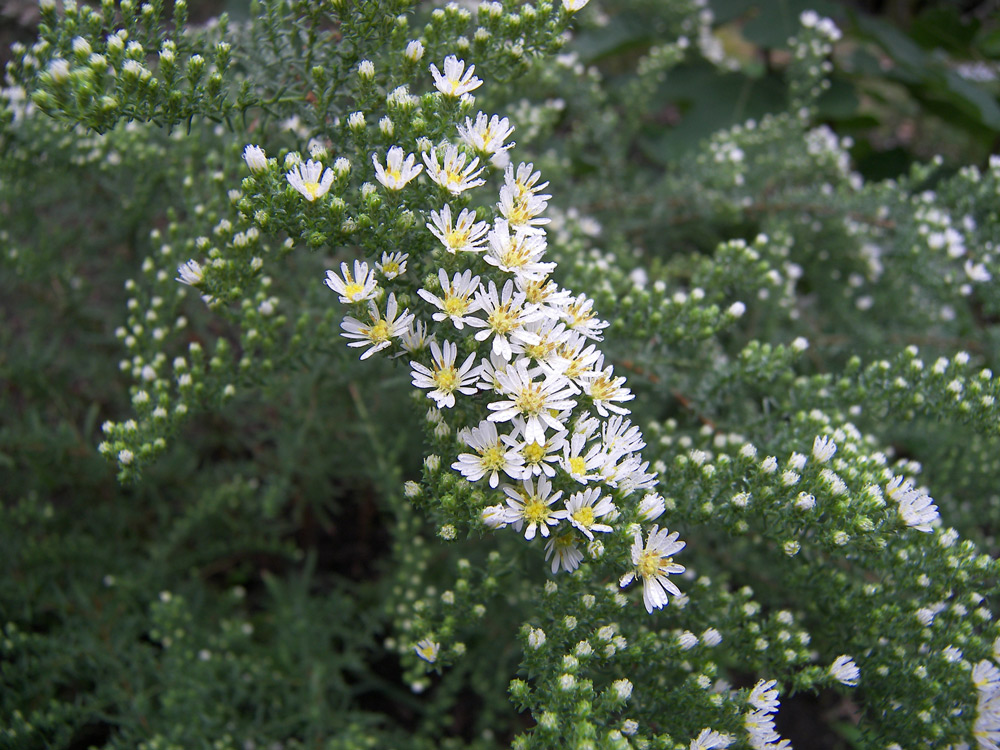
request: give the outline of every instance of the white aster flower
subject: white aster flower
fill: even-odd
[[[518,290],[525,294],[526,308],[539,312],[547,318],[552,319],[559,319],[562,311],[572,302],[572,296],[569,291],[560,289],[556,283],[548,279],[529,279],[522,276],[515,276],[515,282]]]
[[[590,446],[584,454],[590,436],[586,433],[574,432],[564,444],[562,459],[559,463],[563,468],[573,479],[582,484],[599,479],[601,474],[593,472],[604,464],[606,458],[601,449],[600,444]]]
[[[756,750],[783,750],[788,747],[787,742],[780,746],[781,739],[776,729],[771,713],[763,710],[755,710],[746,714],[744,718],[744,726],[747,732],[749,745]]]
[[[350,304],[370,300],[377,294],[377,283],[374,269],[370,270],[366,262],[354,260],[353,274],[346,261],[341,263],[341,276],[337,276],[332,270],[327,270],[327,277],[324,283],[331,289],[340,295],[339,301],[346,304]]]
[[[484,341],[493,336],[491,351],[509,362],[513,354],[509,337],[516,337],[523,343],[537,343],[537,339],[521,330],[526,323],[538,318],[540,314],[527,311],[524,307],[524,293],[515,292],[513,281],[508,279],[499,293],[493,280],[489,280],[489,285],[486,289],[481,285],[475,296],[475,303],[479,311],[485,313],[487,319],[471,318],[467,321],[471,326],[484,329],[476,333],[475,338],[479,341]]]
[[[515,187],[518,197],[527,193],[538,194],[548,186],[548,182],[538,183],[541,176],[540,171],[533,171],[533,164],[521,162],[516,169],[512,164],[507,166],[504,174],[505,186]],[[551,195],[544,195],[545,200]]]
[[[649,493],[644,496],[640,502],[638,510],[638,518],[642,521],[653,521],[665,512],[665,502],[662,496],[657,493]]]
[[[554,575],[560,568],[570,574],[580,565],[584,556],[571,534],[552,535],[545,544],[545,561],[551,560],[551,571]]]
[[[443,150],[443,164],[439,162],[438,149],[433,147],[430,152],[422,155],[429,176],[435,182],[453,195],[457,195],[464,191],[481,185],[486,182],[482,179],[477,179],[482,172],[484,168],[476,169],[479,164],[479,157],[474,157],[470,163],[466,165],[467,155],[452,144],[447,144]]]
[[[440,212],[431,211],[431,221],[425,225],[436,236],[448,251],[453,254],[460,252],[482,252],[489,225],[486,221],[476,222],[476,215],[474,210],[466,209],[461,210],[453,225],[450,206],[445,205]]]
[[[444,66],[444,75],[439,71],[436,65],[432,63],[429,68],[434,80],[435,87],[443,94],[450,97],[459,97],[476,89],[484,82],[473,74],[476,66],[471,65],[465,70],[465,62],[452,55],[445,57]]]
[[[465,323],[471,323],[471,318],[467,317],[478,309],[476,301],[471,298],[479,288],[480,276],[472,276],[472,270],[456,273],[450,281],[444,269],[439,269],[438,276],[443,295],[439,297],[425,289],[419,289],[417,293],[423,299],[433,305],[439,310],[432,315],[433,320],[441,322],[449,319],[457,330],[463,330]]]
[[[556,263],[540,261],[546,250],[546,243],[544,235],[515,232],[512,236],[508,220],[498,218],[488,236],[489,246],[484,257],[487,262],[503,271],[514,274],[521,279],[543,281],[556,267]]]
[[[829,673],[834,679],[847,686],[854,687],[858,685],[860,675],[860,671],[853,660],[849,657],[845,655],[840,655],[829,668]]]
[[[546,437],[544,443],[530,442],[518,440],[517,446],[524,463],[524,476],[537,476],[544,474],[550,478],[556,475],[554,466],[559,460],[559,452],[565,444],[565,438],[567,431],[563,430]],[[516,416],[512,421],[515,429],[510,436],[515,439],[523,437],[526,426],[525,419]]]
[[[600,320],[593,311],[593,301],[581,293],[569,304],[563,312],[563,318],[569,328],[595,341],[600,341],[603,337],[600,332],[610,324],[608,322]]]
[[[546,209],[548,196],[535,194],[528,192],[519,192],[516,185],[504,185],[500,191],[500,200],[496,205],[504,217],[519,233],[530,234],[540,234],[544,232],[543,226],[549,223],[550,219],[539,216]]]
[[[668,593],[681,597],[681,592],[667,576],[684,572],[685,567],[673,562],[673,555],[685,547],[685,542],[678,541],[678,532],[670,533],[667,528],[661,529],[655,524],[650,530],[645,547],[643,544],[641,531],[636,529],[631,550],[631,558],[635,569],[627,573],[621,578],[619,585],[624,588],[636,578],[641,578],[643,583],[643,601],[648,613],[660,608],[668,603]]]
[[[326,194],[334,181],[334,172],[328,168],[324,170],[321,162],[310,159],[304,164],[298,164],[286,174],[286,178],[291,186],[311,202]]]
[[[635,397],[628,388],[622,387],[627,378],[612,376],[613,366],[610,365],[602,371],[603,359],[603,354],[596,359],[594,372],[584,373],[582,387],[585,394],[591,398],[598,413],[603,417],[607,417],[609,410],[618,414],[626,414],[630,411],[624,407],[618,406],[616,402],[630,401]]]
[[[527,524],[524,534],[526,540],[532,540],[538,530],[545,537],[549,536],[549,527],[557,525],[560,520],[550,506],[563,496],[563,491],[552,492],[552,485],[546,477],[539,477],[537,483],[531,478],[524,479],[519,488],[507,485],[503,488],[507,498],[506,522],[519,531]]]
[[[579,11],[588,4],[589,0],[562,0],[563,7],[567,12],[572,13]]]
[[[411,318],[408,327],[400,336],[401,342],[401,347],[405,351],[393,356],[402,356],[403,353],[415,354],[427,347],[430,340],[427,334],[427,327],[426,323]]]
[[[349,316],[341,324],[343,337],[356,340],[349,343],[349,347],[369,347],[361,356],[362,361],[375,353],[390,346],[393,338],[398,338],[406,333],[414,317],[405,310],[397,317],[398,305],[394,294],[389,295],[385,317],[381,315],[379,308],[374,301],[369,301],[368,313],[370,322],[366,323]]]
[[[780,694],[776,688],[776,680],[765,681],[761,679],[754,687],[748,697],[748,701],[750,705],[759,710],[771,713],[776,712],[779,705],[778,695]]]
[[[471,353],[460,367],[455,366],[458,345],[445,340],[441,349],[436,342],[431,342],[430,346],[433,360],[433,370],[416,361],[411,361],[413,385],[418,388],[432,388],[427,397],[434,399],[439,409],[454,407],[455,401],[454,392],[458,392],[467,395],[473,395],[478,391],[474,383],[478,377],[478,367],[474,367],[475,353]]]
[[[592,487],[571,495],[565,504],[565,510],[554,514],[566,519],[590,540],[594,540],[593,531],[608,533],[614,530],[606,524],[596,523],[597,518],[613,513],[616,509],[609,496],[600,497],[600,487]]]
[[[178,276],[176,280],[187,285],[196,286],[200,284],[203,280],[203,268],[198,262],[192,259],[178,266]]]
[[[461,453],[452,467],[472,483],[489,474],[490,488],[497,488],[499,481],[499,472],[503,472],[513,479],[520,479],[523,475],[523,459],[516,446],[516,442],[508,436],[499,435],[495,424],[485,419],[478,426],[460,431],[458,437],[476,453]]]
[[[733,741],[732,735],[724,734],[707,728],[702,730],[689,746],[689,750],[723,750],[731,745]]]
[[[898,511],[905,525],[923,532],[931,532],[933,524],[939,517],[938,510],[932,499],[923,489],[915,488],[912,481],[896,475],[887,485],[887,494],[899,504]]]
[[[484,508],[481,513],[481,517],[485,525],[492,529],[502,528],[508,524],[507,508],[502,505],[495,505]]]
[[[576,390],[566,378],[556,375],[548,375],[541,381],[534,379],[539,373],[537,369],[529,369],[526,360],[521,359],[495,375],[508,399],[488,404],[488,409],[493,412],[487,419],[496,422],[508,421],[518,416],[525,420],[524,436],[526,441],[543,444],[547,427],[559,432],[564,426],[552,413],[573,408],[576,403],[571,398]]]
[[[387,153],[386,164],[384,169],[378,158],[377,154],[372,153],[372,160],[376,173],[376,179],[387,189],[396,191],[400,190],[423,171],[423,166],[415,163],[415,154],[405,155],[403,149],[398,146],[392,146]]]
[[[440,649],[440,644],[429,639],[423,639],[417,643],[414,647],[416,654],[421,658],[430,663],[435,663]]]
[[[409,256],[405,253],[397,252],[390,253],[384,251],[381,258],[375,265],[375,266],[387,280],[392,280],[405,273],[406,269],[406,262]]]
[[[247,145],[243,153],[243,157],[251,172],[256,174],[267,170],[267,159],[266,154],[263,149],[255,145]]]
[[[820,463],[825,463],[837,452],[837,444],[831,439],[825,436],[816,436],[813,443],[812,452],[813,457]]]
[[[479,112],[474,123],[470,118],[466,118],[465,125],[458,125],[459,135],[462,141],[474,151],[489,157],[510,149],[515,143],[505,144],[506,139],[513,133],[514,127],[510,125],[508,118],[495,115],[488,119],[484,112]]]

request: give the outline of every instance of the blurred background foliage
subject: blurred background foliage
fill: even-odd
[[[166,226],[165,204],[194,202],[217,185],[195,185],[174,194],[186,166],[209,142],[231,152],[227,181],[237,184],[238,144],[206,126],[187,155],[183,141],[169,142],[174,168],[162,164],[166,151],[151,147],[146,156],[157,181],[83,166],[70,176],[55,157],[17,176],[24,203],[15,214],[0,204],[5,230],[23,236],[45,225],[45,242],[17,249],[18,260],[0,272],[0,727],[18,731],[0,735],[0,746],[75,749],[93,747],[244,747],[247,735],[293,747],[406,747],[491,746],[508,741],[521,722],[506,700],[506,682],[516,669],[517,654],[500,653],[492,671],[471,673],[462,665],[435,679],[431,701],[416,698],[395,656],[384,648],[392,615],[377,603],[392,602],[406,582],[406,548],[420,546],[418,523],[400,510],[401,478],[419,473],[419,413],[405,407],[406,375],[385,366],[379,386],[359,388],[352,355],[339,346],[325,358],[190,424],[139,484],[122,488],[97,450],[102,420],[126,418],[129,408],[114,331],[123,316],[123,282],[136,272],[150,226]],[[854,167],[870,180],[901,176],[915,162],[941,153],[946,169],[983,162],[1000,144],[1000,15],[997,2],[871,2],[842,4],[819,0],[714,0],[715,33],[731,69],[724,73],[705,62],[683,63],[659,84],[631,158],[651,169],[669,166],[717,130],[784,109],[788,42],[805,8],[833,17],[846,34],[836,48],[831,88],[820,101],[818,120],[853,138]],[[608,24],[584,28],[569,48],[614,83],[658,39],[639,2],[607,3]],[[34,0],[0,0],[0,56],[14,40],[30,43],[38,16]],[[822,723],[807,703],[796,720],[793,700],[786,736],[801,747],[843,746],[815,735]],[[195,24],[226,10],[236,22],[247,17],[246,2],[191,2]],[[491,649],[491,632],[515,633],[522,614],[494,607],[479,647]],[[68,148],[54,125],[39,155]],[[826,709],[849,738],[850,706]]]

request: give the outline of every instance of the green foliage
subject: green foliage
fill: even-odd
[[[912,150],[890,180],[863,166],[876,141],[860,132],[905,99],[969,140],[947,156],[978,156],[1000,129],[994,82],[976,82],[959,64],[997,59],[996,28],[940,8],[917,14],[906,31],[860,14],[844,24],[846,41],[821,4],[729,2],[627,0],[461,4],[285,0],[251,2],[247,14],[191,28],[183,2],[44,3],[36,44],[15,46],[0,100],[0,469],[4,477],[0,510],[0,744],[15,748],[659,748],[784,747],[774,726],[778,706],[800,748],[824,734],[833,748],[990,747],[998,727],[997,528],[1000,161],[964,166]],[[843,719],[807,715],[801,695],[849,707]],[[524,303],[534,320],[513,322],[488,307],[491,283],[507,314]]]

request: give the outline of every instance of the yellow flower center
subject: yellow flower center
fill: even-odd
[[[344,292],[344,296],[349,299],[354,300],[356,296],[363,292],[363,286],[355,282],[351,282],[346,284]]]
[[[303,186],[308,194],[309,200],[315,200],[320,195],[320,184],[314,180],[309,182],[304,182]]]
[[[523,449],[522,453],[526,461],[530,464],[537,464],[545,457],[545,446],[537,443],[530,443]]]
[[[525,504],[523,515],[525,519],[532,523],[542,524],[548,519],[552,512],[548,506],[537,496],[532,496]]]
[[[519,238],[515,238],[505,247],[500,259],[501,263],[505,266],[510,267],[519,267],[525,265],[528,261],[525,242]]]
[[[522,413],[531,416],[539,414],[544,408],[544,397],[540,385],[531,383],[520,392],[515,400],[515,404]]]
[[[590,506],[583,506],[572,514],[573,519],[585,528],[589,528],[594,522],[595,518],[593,508]]]
[[[450,316],[460,316],[464,314],[468,307],[468,299],[458,296],[446,296],[443,305],[444,312]]]
[[[387,275],[394,274],[392,275],[398,274],[399,270],[399,264],[394,261],[388,261],[387,263],[383,264],[382,269],[383,273]]]
[[[518,225],[527,224],[533,216],[528,210],[526,201],[517,200],[513,205],[509,213],[506,217],[511,225]]]
[[[459,376],[457,370],[453,367],[445,367],[435,372],[433,378],[439,390],[449,393],[453,391],[458,387],[459,381]]]
[[[578,326],[586,323],[595,317],[592,311],[585,312],[581,306],[577,305],[571,305],[566,313],[570,320],[568,324],[570,328],[574,328]]]
[[[586,470],[586,462],[584,458],[580,456],[576,456],[569,460],[570,472],[577,475],[583,475]]]
[[[390,328],[388,323],[384,320],[378,320],[368,329],[367,334],[368,338],[374,342],[381,342],[388,341],[390,337]]]
[[[644,551],[641,555],[638,563],[636,567],[640,576],[646,579],[655,577],[661,569],[672,562],[672,558],[668,557],[663,557],[656,553],[651,551]]]
[[[498,306],[488,317],[488,322],[490,326],[496,333],[503,334],[509,333],[516,327],[517,321],[517,317],[511,313],[509,303]]]
[[[445,232],[445,236],[448,247],[454,249],[463,246],[467,243],[470,233],[468,229],[464,229],[456,228],[456,229]]]
[[[483,450],[481,454],[481,465],[486,469],[492,471],[497,471],[503,469],[506,464],[505,448],[500,444],[496,443]]]
[[[614,384],[609,381],[608,378],[602,375],[592,381],[590,389],[590,395],[595,400],[608,400],[615,394],[616,390]]]

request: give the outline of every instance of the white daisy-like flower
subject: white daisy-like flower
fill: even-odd
[[[484,420],[477,427],[465,429],[459,432],[459,438],[467,445],[473,449],[476,453],[461,453],[452,467],[472,483],[489,474],[490,488],[496,488],[499,483],[499,472],[503,472],[513,479],[520,479],[523,475],[523,459],[516,446],[516,442],[506,435],[500,436],[494,423]]]
[[[340,294],[339,301],[346,304],[351,304],[370,300],[377,294],[377,282],[374,269],[369,270],[368,264],[358,260],[354,260],[353,273],[346,262],[341,262],[341,276],[337,276],[332,270],[327,270],[327,277],[324,283],[332,290]]]
[[[423,639],[414,646],[415,651],[418,656],[429,663],[434,663],[437,659],[440,648],[440,644],[429,639]]]
[[[443,94],[450,97],[459,97],[476,89],[484,82],[473,74],[476,66],[471,65],[465,70],[465,62],[452,55],[445,57],[443,75],[439,70],[436,65],[432,63],[429,68],[434,80],[435,87]]]
[[[560,453],[565,443],[566,430],[562,430],[546,437],[544,443],[530,442],[519,439],[523,437],[526,424],[525,419],[516,416],[512,421],[514,429],[510,436],[517,440],[517,447],[524,462],[523,470],[525,476],[538,476],[543,474],[550,478],[555,476],[555,467],[558,463]]]
[[[469,315],[477,310],[477,303],[472,297],[479,288],[480,276],[472,276],[472,270],[456,273],[450,281],[444,269],[439,269],[438,277],[442,290],[442,296],[438,296],[425,289],[419,289],[417,293],[423,299],[438,308],[438,312],[432,313],[433,320],[441,322],[449,319],[457,330],[462,330],[466,324],[471,322]]]
[[[326,194],[334,181],[334,172],[328,168],[324,170],[322,163],[310,159],[304,164],[298,164],[286,174],[286,178],[291,186],[311,202]]]
[[[341,335],[347,338],[357,340],[349,342],[348,347],[370,347],[359,357],[363,360],[390,346],[394,338],[400,337],[406,333],[415,317],[406,310],[397,316],[398,306],[394,293],[389,295],[386,311],[384,318],[374,300],[369,302],[368,313],[370,322],[366,323],[349,316],[345,318],[341,325],[344,331]]]
[[[267,159],[266,154],[263,149],[255,145],[247,145],[243,153],[243,157],[251,172],[258,173],[265,171],[267,168]]]
[[[194,286],[199,285],[203,280],[204,271],[200,263],[192,259],[178,266],[178,275],[175,280],[187,285]]]
[[[376,179],[387,189],[396,191],[400,190],[413,179],[418,176],[423,169],[423,165],[415,164],[415,154],[406,155],[401,147],[392,145],[387,154],[385,167],[380,163],[377,154],[372,153],[372,160],[376,173]]]
[[[426,348],[432,337],[428,337],[428,331],[426,323],[422,321],[411,319],[407,329],[400,337],[401,346],[404,351],[394,356],[401,356],[405,353],[415,354],[420,351]]]
[[[466,118],[465,125],[458,125],[459,135],[462,141],[474,151],[487,156],[491,156],[509,149],[514,146],[513,142],[506,144],[506,139],[514,132],[514,127],[510,125],[508,118],[495,115],[488,119],[485,113],[479,112],[474,123],[470,118]]]
[[[392,280],[405,273],[407,267],[406,263],[409,257],[407,253],[395,252],[391,253],[383,252],[381,259],[374,265],[387,280]]]
[[[561,311],[571,303],[573,297],[569,291],[560,289],[556,283],[548,279],[529,279],[522,276],[515,276],[515,282],[518,290],[525,294],[526,308],[536,310],[547,318],[558,320],[561,316]]]
[[[557,525],[560,520],[550,506],[562,497],[562,491],[552,492],[552,485],[546,477],[539,477],[537,483],[531,478],[524,479],[519,488],[507,485],[503,488],[507,498],[506,520],[519,532],[527,524],[524,534],[526,540],[532,540],[538,530],[545,537],[549,536],[549,527]]]
[[[583,385],[586,374],[593,372],[595,364],[602,355],[595,345],[587,337],[572,331],[560,344],[556,353],[561,361],[558,366],[559,371],[579,386]]]
[[[505,185],[515,188],[518,196],[528,193],[537,195],[548,186],[549,182],[539,183],[541,175],[540,171],[533,171],[533,164],[521,162],[515,169],[512,164],[507,166],[504,175]],[[551,195],[544,195],[545,200]]]
[[[551,573],[556,574],[560,568],[566,572],[571,573],[578,568],[584,557],[583,552],[579,549],[576,539],[570,534],[558,534],[550,537],[545,546],[545,561],[551,560]]]
[[[776,729],[771,713],[761,710],[757,710],[747,713],[744,717],[744,727],[747,732],[749,745],[756,750],[785,750],[790,747],[787,742],[782,743],[780,736]]]
[[[492,529],[497,529],[505,527],[508,523],[508,516],[507,514],[508,508],[500,504],[484,508],[481,513],[481,519],[486,526]]]
[[[588,4],[589,0],[562,0],[563,7],[567,12],[574,13],[580,10]]]
[[[578,332],[584,336],[599,342],[603,337],[601,331],[608,326],[608,322],[600,320],[593,311],[593,301],[581,293],[569,304],[563,312],[563,318],[570,329]]]
[[[599,469],[605,462],[606,458],[600,444],[592,445],[587,449],[589,436],[585,433],[575,432],[564,444],[560,465],[573,479],[582,484],[599,479],[599,473],[594,473],[594,469]]]
[[[627,378],[612,376],[613,367],[610,365],[602,371],[603,359],[603,353],[595,363],[595,370],[583,376],[582,391],[591,398],[598,413],[603,417],[607,417],[610,410],[619,414],[626,414],[630,411],[616,403],[632,400],[634,396],[628,388],[622,387]]]
[[[539,216],[547,207],[547,196],[538,195],[528,192],[519,193],[517,186],[505,185],[500,189],[500,201],[496,204],[500,212],[513,228],[524,234],[544,234],[543,226],[549,223],[550,219]]]
[[[461,210],[453,225],[450,205],[445,205],[440,212],[431,211],[431,221],[426,224],[427,228],[437,237],[448,251],[453,254],[460,252],[480,252],[484,249],[485,239],[490,227],[488,223],[484,221],[476,222],[476,214],[474,210],[466,209]]]
[[[828,670],[830,675],[835,679],[846,686],[853,687],[858,685],[860,674],[860,670],[852,659],[845,655],[840,655],[831,665]]]
[[[477,187],[485,183],[484,179],[477,179],[485,167],[477,168],[479,164],[479,157],[474,157],[470,163],[466,165],[467,155],[452,144],[447,144],[443,150],[443,164],[439,162],[438,149],[433,147],[430,152],[422,155],[428,174],[432,180],[453,195],[457,195],[472,188]]]
[[[932,499],[924,490],[914,487],[913,482],[901,476],[895,476],[887,485],[887,494],[899,504],[898,511],[905,525],[923,532],[931,532],[935,521],[939,518],[938,510]]]
[[[689,750],[724,750],[730,746],[734,740],[733,736],[705,728],[699,734],[689,745]]]
[[[647,612],[652,613],[653,609],[660,609],[668,603],[668,593],[681,597],[681,592],[675,584],[669,580],[669,575],[683,573],[686,568],[673,562],[673,555],[685,547],[686,543],[678,540],[678,532],[670,533],[667,528],[660,529],[656,524],[650,530],[646,544],[643,545],[641,530],[636,530],[631,548],[631,558],[635,568],[620,579],[619,585],[626,588],[636,577],[643,581],[643,600]]]
[[[431,342],[430,347],[433,360],[433,370],[416,361],[411,361],[413,385],[418,388],[431,388],[428,397],[434,399],[439,409],[454,407],[456,391],[465,395],[474,395],[478,390],[474,384],[478,376],[478,367],[474,367],[475,353],[471,353],[460,367],[456,367],[457,345],[446,340],[441,348],[436,342]]]
[[[985,694],[991,695],[1000,693],[1000,668],[988,660],[982,660],[973,667],[972,674],[972,681],[978,692]]]
[[[468,320],[469,325],[483,329],[476,333],[475,339],[482,342],[493,336],[492,352],[509,361],[513,354],[509,337],[515,337],[522,343],[538,343],[533,335],[522,330],[525,323],[536,320],[540,313],[527,311],[524,307],[524,293],[514,291],[513,281],[508,279],[499,293],[493,280],[489,280],[489,286],[485,288],[481,285],[475,296],[475,303],[479,311],[485,314],[485,320],[475,317]]]
[[[535,341],[523,341],[512,342],[512,351],[517,355],[526,357],[536,362],[548,371],[560,372],[567,362],[558,355],[559,347],[569,334],[566,330],[564,323],[543,317],[525,324],[522,330],[524,334],[529,334]]]
[[[556,268],[556,263],[540,261],[546,250],[546,243],[544,235],[515,232],[512,236],[509,223],[504,219],[497,219],[488,236],[489,245],[484,256],[486,262],[504,271],[529,280],[542,280]]]
[[[479,389],[485,391],[492,391],[498,394],[502,393],[502,387],[496,377],[497,373],[502,371],[511,364],[501,356],[491,351],[489,357],[481,359],[480,364],[480,379],[478,385]]]
[[[546,428],[559,431],[565,427],[552,413],[572,408],[577,404],[571,398],[577,391],[568,380],[558,375],[546,375],[542,381],[534,379],[539,373],[537,369],[530,369],[523,358],[496,375],[507,399],[488,404],[488,409],[493,412],[487,419],[496,422],[504,422],[520,416],[525,420],[524,437],[527,442],[544,444]]]
[[[662,496],[657,493],[649,493],[644,496],[640,502],[638,510],[638,518],[642,521],[651,521],[656,519],[664,513],[665,509],[665,502]]]
[[[612,501],[608,496],[600,497],[601,491],[599,487],[593,487],[574,493],[565,504],[565,510],[557,512],[579,530],[590,540],[594,540],[593,531],[608,533],[614,530],[606,524],[596,523],[596,519],[609,514],[616,510]]]
[[[756,709],[770,713],[776,712],[779,705],[779,692],[776,688],[776,680],[765,681],[760,679],[755,685],[748,697],[748,703]]]
[[[837,446],[835,442],[826,436],[815,436],[811,453],[818,463],[824,463],[830,460],[837,450]]]

